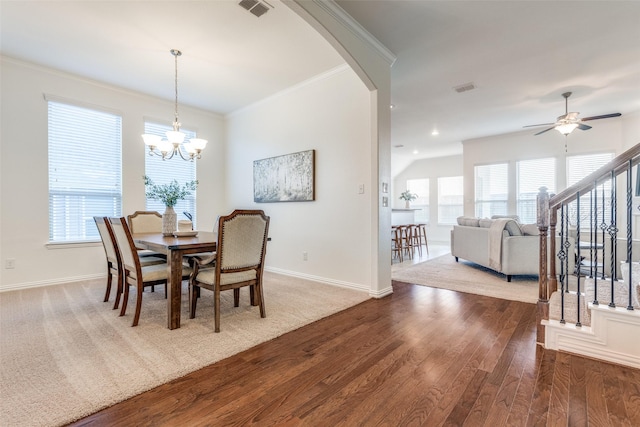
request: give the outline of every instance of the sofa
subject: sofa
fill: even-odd
[[[507,282],[510,282],[513,275],[539,275],[539,232],[535,224],[520,224],[517,217],[496,217],[489,219],[482,219],[470,217],[459,217],[451,232],[451,253],[458,263],[460,258],[493,270],[505,275]],[[573,271],[575,264],[574,256],[569,256],[569,271]],[[560,262],[555,266],[560,271]],[[560,244],[559,237],[556,244]]]

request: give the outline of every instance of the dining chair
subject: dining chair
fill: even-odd
[[[105,294],[104,302],[108,301],[114,277],[116,278],[116,295],[113,309],[117,309],[119,305],[119,301],[123,290],[122,280],[123,276],[122,271],[122,262],[119,249],[115,238],[111,224],[108,217],[95,216],[94,220],[100,234],[107,261],[107,286]],[[165,259],[151,256],[141,258],[141,265],[145,266],[165,263]]]
[[[139,233],[151,233],[162,232],[162,215],[156,211],[136,211],[132,214],[127,216],[128,225],[132,234]]]
[[[262,283],[265,254],[270,218],[261,210],[234,210],[230,215],[219,217],[218,226],[217,250],[211,257],[204,259],[195,258],[194,267],[189,281],[190,295],[190,319],[195,317],[198,295],[201,288],[207,289],[214,292],[215,333],[220,331],[220,292],[234,289],[234,306],[238,308],[240,288],[249,286],[250,292],[250,301],[253,306],[258,305],[260,309],[260,314],[262,318],[266,317]]]
[[[141,308],[144,287],[159,284],[164,284],[165,288],[165,297],[166,299],[167,283],[169,276],[168,267],[166,263],[147,265],[142,265],[140,257],[132,237],[132,234],[124,217],[109,218],[122,263],[123,302],[120,316],[124,316],[126,312],[130,286],[135,286],[137,290],[136,307],[132,326],[137,326],[139,320]],[[188,278],[192,271],[190,267],[183,266],[182,269],[183,278]]]
[[[107,217],[94,216],[94,220],[100,235],[105,253],[107,262],[107,285],[104,300],[102,301],[107,302],[109,299],[110,293],[114,277],[116,278],[116,283],[121,288],[120,286],[122,275],[120,255],[115,242],[115,238],[111,229],[108,219]],[[120,292],[117,291],[116,302],[113,308],[116,310]]]

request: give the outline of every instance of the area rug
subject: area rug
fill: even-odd
[[[530,303],[536,303],[538,299],[538,276],[513,276],[511,282],[506,282],[506,276],[489,269],[461,259],[457,263],[451,253],[409,267],[398,270],[392,273],[392,280],[426,286],[505,299]]]
[[[248,289],[242,289],[240,307],[233,308],[233,292],[222,293],[221,333],[214,333],[213,294],[203,289],[195,319],[189,319],[186,286],[183,291],[182,324],[178,330],[168,330],[166,326],[167,309],[163,291],[145,292],[139,326],[131,327],[135,299],[132,295],[126,317],[119,317],[117,310],[112,310],[113,298],[107,303],[103,303],[104,281],[86,282],[0,293],[0,425],[4,427],[19,426],[48,426],[63,425],[159,385],[368,299],[367,293],[265,272],[264,288],[267,318],[260,318],[259,308],[249,305]]]

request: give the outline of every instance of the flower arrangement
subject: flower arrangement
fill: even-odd
[[[414,200],[418,198],[418,195],[414,193],[412,193],[408,190],[407,190],[403,192],[402,192],[399,197],[401,200],[410,201]]]
[[[177,202],[184,199],[192,194],[192,191],[195,191],[198,184],[198,180],[191,181],[186,183],[182,186],[174,179],[169,184],[159,185],[154,183],[147,175],[143,176],[146,189],[146,197],[150,199],[162,201],[167,207],[174,207]]]

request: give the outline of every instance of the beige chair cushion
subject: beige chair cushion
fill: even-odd
[[[247,271],[228,273],[221,274],[221,284],[224,285],[234,283],[242,282],[251,280],[255,280],[257,277],[255,270],[247,270]],[[200,270],[196,278],[196,281],[211,285],[215,285],[215,268],[207,268],[209,269]]]
[[[157,264],[145,266],[141,267],[142,273],[142,278],[143,282],[147,282],[164,280],[168,280],[168,276],[167,263]],[[187,277],[192,273],[192,268],[183,266],[182,269],[182,274],[183,278]],[[130,275],[133,279],[136,279],[135,271],[132,271]]]

